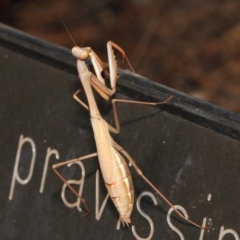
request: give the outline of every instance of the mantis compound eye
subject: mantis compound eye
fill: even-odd
[[[89,56],[89,50],[87,49],[82,49],[81,53],[80,54],[79,59],[84,60]]]

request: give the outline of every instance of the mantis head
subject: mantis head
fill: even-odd
[[[71,51],[72,51],[73,56],[82,61],[83,61],[88,58],[89,55],[91,51],[91,48],[90,47],[86,47],[82,48],[77,46],[74,46]]]

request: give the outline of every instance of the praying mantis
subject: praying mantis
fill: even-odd
[[[75,43],[70,34],[69,34],[75,45],[72,49],[72,54],[77,60],[77,66],[78,74],[87,98],[88,104],[84,103],[78,96],[80,90],[73,94],[73,98],[86,109],[90,112],[90,120],[92,125],[97,152],[78,158],[55,164],[52,167],[54,171],[57,175],[83,203],[86,210],[86,216],[89,212],[89,209],[85,199],[80,196],[60,173],[59,174],[58,168],[65,165],[76,162],[85,160],[94,157],[98,157],[100,167],[103,177],[105,185],[116,208],[119,213],[119,217],[123,225],[129,225],[131,222],[131,215],[134,204],[134,191],[132,179],[130,172],[125,160],[126,158],[136,171],[157,194],[183,219],[189,223],[199,228],[203,229],[204,228],[187,218],[179,211],[172,204],[144,175],[130,155],[119,145],[111,138],[110,132],[115,133],[120,133],[120,126],[116,106],[116,102],[125,102],[135,104],[143,104],[155,106],[162,104],[167,104],[172,97],[171,95],[166,101],[156,103],[125,100],[116,99],[112,100],[112,104],[115,124],[116,127],[109,125],[102,117],[99,111],[94,97],[92,87],[96,90],[100,96],[107,100],[116,92],[117,76],[117,65],[114,54],[113,49],[117,49],[127,61],[131,69],[132,68],[124,51],[116,44],[110,41],[107,44],[109,67],[110,89],[105,84],[105,80],[102,76],[102,72],[105,71],[103,63],[94,51],[89,47],[78,47]],[[90,58],[96,74],[90,72],[85,62],[86,58]]]

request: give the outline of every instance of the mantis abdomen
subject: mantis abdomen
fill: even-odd
[[[117,150],[113,148],[112,143],[113,140],[110,138],[108,127],[106,123],[103,119],[96,116],[92,116],[91,121],[95,137],[98,156],[101,161],[99,161],[100,166],[104,181],[107,189],[112,200],[118,211],[120,216],[120,219],[124,225],[124,223],[128,225],[131,221],[130,217],[132,212],[134,201],[134,191],[132,179],[129,169],[124,159],[121,155]]]

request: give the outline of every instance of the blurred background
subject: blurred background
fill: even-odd
[[[112,40],[122,47],[126,52],[135,71],[149,79],[218,105],[224,108],[240,113],[240,1],[235,0],[125,0],[33,0],[0,0],[0,21],[6,24],[48,41],[70,48],[74,45],[67,34],[59,17],[60,14],[78,45],[90,46],[96,51],[103,61],[107,62],[106,47],[106,41]],[[128,67],[126,63],[121,62],[121,55],[118,60],[119,67],[124,69]]]

